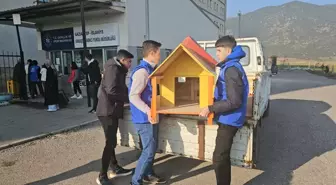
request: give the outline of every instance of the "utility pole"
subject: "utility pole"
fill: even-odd
[[[14,14],[12,15],[13,21],[14,26],[15,24],[16,30],[18,41],[20,53],[20,69],[21,73],[21,75],[24,70],[25,71],[24,57],[24,53],[22,47],[21,38],[20,36],[19,25],[21,25],[21,18],[20,14]],[[20,75],[19,83],[20,85],[19,90],[20,88],[20,98],[25,99],[23,100],[28,100],[27,92],[26,81],[26,76],[24,75],[25,76]]]
[[[87,54],[87,50],[86,35],[85,18],[84,14],[85,12],[85,6],[84,1],[86,0],[81,0],[80,3],[81,21],[82,31],[83,49],[83,55],[84,59]],[[86,74],[86,85],[87,97],[87,101],[88,107],[91,107],[91,99],[89,89],[89,80],[87,72]],[[87,67],[85,62],[83,61],[84,65],[85,63],[84,67]]]
[[[241,11],[239,9],[238,15],[238,19],[239,21],[238,26],[238,36],[240,39],[241,35]]]
[[[149,40],[150,38],[149,34],[150,35],[149,17],[149,0],[145,0],[145,14],[146,20],[145,18],[146,30],[146,40]]]

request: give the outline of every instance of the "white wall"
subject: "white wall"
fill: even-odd
[[[163,44],[162,48],[174,49],[185,37],[190,36],[197,40],[214,40],[218,38],[218,28],[189,0],[149,0],[149,9],[150,39],[159,41]],[[129,45],[134,46],[139,45],[144,40],[145,30],[145,0],[127,0],[127,6],[126,8],[128,12],[127,19],[128,17],[129,38],[137,38],[129,40]]]
[[[146,31],[145,18],[145,0],[126,0],[126,12],[127,22],[128,28],[129,46],[141,46],[143,41],[145,40]]]

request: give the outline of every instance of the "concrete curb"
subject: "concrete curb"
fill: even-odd
[[[0,147],[0,151],[11,148],[17,146],[21,145],[34,141],[43,139],[47,137],[59,134],[84,128],[93,125],[98,122],[98,118],[94,120],[88,121],[80,124],[78,125],[68,127],[54,131],[47,133],[42,134],[26,138],[18,140],[8,144],[2,145]]]

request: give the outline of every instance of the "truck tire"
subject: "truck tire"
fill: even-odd
[[[270,101],[268,101],[268,104],[266,109],[263,115],[263,118],[265,118],[269,116],[270,108]]]

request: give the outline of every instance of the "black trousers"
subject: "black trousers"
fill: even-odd
[[[79,81],[75,81],[74,80],[73,85],[74,94],[77,94],[77,92],[80,94],[82,94],[82,92],[80,88]]]
[[[213,154],[213,164],[216,176],[217,181],[217,185],[230,185],[231,181],[231,168],[230,153],[233,141],[233,139],[235,135],[238,130],[238,128],[231,126],[220,124],[219,125],[217,132],[216,143],[215,150]]]
[[[99,86],[98,84],[91,84],[89,85],[90,97],[91,97],[93,101],[93,105],[92,110],[96,110],[98,102],[98,96],[97,98]]]
[[[100,173],[100,175],[107,175],[108,167],[110,166],[112,170],[116,168],[118,164],[115,153],[115,148],[117,144],[117,137],[118,123],[118,119],[112,117],[106,116],[108,117],[97,117],[100,121],[104,131],[105,139],[105,145],[102,156],[102,167]]]
[[[37,87],[38,87],[40,94],[40,95],[44,96],[44,92],[42,84],[42,82],[31,82],[31,91],[32,97],[34,97],[38,95],[37,91]]]

